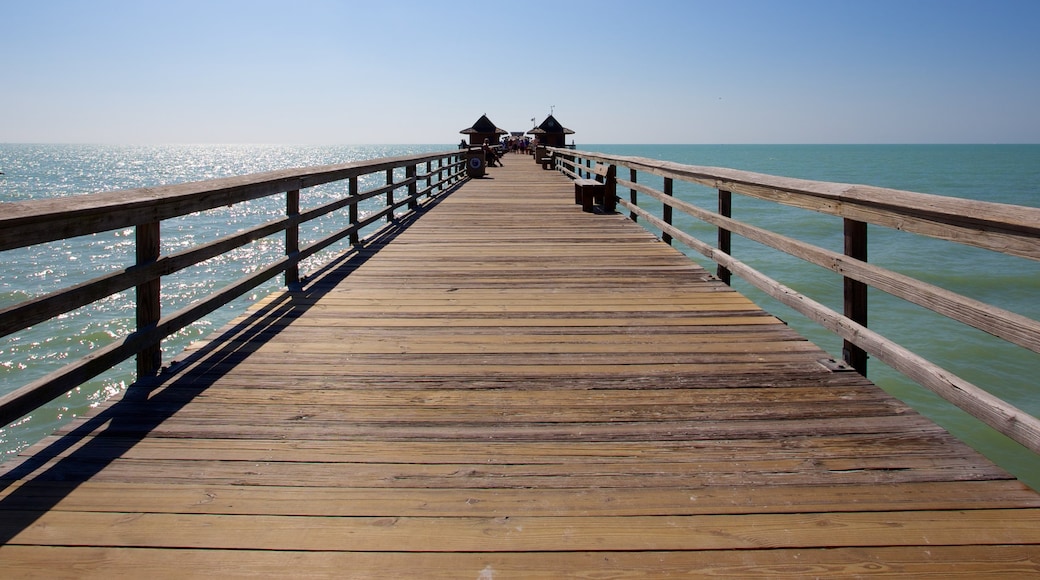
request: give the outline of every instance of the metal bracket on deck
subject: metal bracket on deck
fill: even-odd
[[[856,370],[844,361],[832,358],[825,358],[821,359],[818,359],[818,362],[832,372],[853,372]]]

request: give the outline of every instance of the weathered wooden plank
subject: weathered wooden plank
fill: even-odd
[[[736,421],[721,419],[713,421],[646,421],[561,424],[549,423],[474,424],[456,423],[429,425],[400,422],[356,424],[337,422],[278,421],[258,425],[248,421],[248,415],[239,423],[231,425],[221,421],[195,421],[181,423],[168,418],[157,424],[156,417],[136,418],[126,416],[104,428],[106,433],[122,435],[138,435],[146,433],[164,437],[245,438],[268,437],[278,438],[342,440],[368,440],[384,438],[391,441],[423,440],[457,441],[468,440],[523,441],[676,441],[719,438],[782,439],[794,437],[856,433],[897,433],[902,434],[934,430],[933,424],[915,416],[896,416],[873,417],[838,417],[827,419]],[[60,434],[73,433],[75,427],[59,430]]]
[[[868,385],[832,385],[826,390],[817,385],[757,386],[750,387],[742,386],[659,389],[646,388],[619,389],[605,385],[600,389],[553,389],[529,383],[524,391],[499,389],[451,389],[432,385],[428,388],[367,389],[362,386],[343,385],[337,389],[263,389],[261,385],[236,384],[231,388],[213,388],[198,392],[173,386],[163,391],[159,404],[186,403],[191,400],[201,406],[207,403],[214,405],[310,405],[332,408],[339,406],[414,406],[427,405],[450,406],[493,406],[500,409],[538,405],[548,408],[659,407],[678,405],[697,405],[708,406],[755,404],[781,405],[830,404],[881,402],[887,405],[903,405],[890,395]],[[893,407],[904,413],[906,407]]]
[[[0,524],[0,535],[14,534],[9,545],[74,545],[90,537],[89,545],[115,547],[146,547],[393,552],[530,552],[674,550],[741,550],[771,548],[802,548],[988,545],[1040,543],[1040,509],[886,512],[856,512],[717,516],[545,517],[509,516],[496,518],[237,516],[228,515],[79,512],[6,512]]]
[[[31,577],[61,561],[67,567],[51,577],[110,578],[109,574],[155,578],[182,577],[187,561],[206,574],[226,578],[267,578],[285,575],[348,578],[409,577],[421,569],[423,578],[454,580],[458,578],[525,578],[536,579],[625,577],[630,578],[688,577],[708,576],[849,578],[862,576],[907,578],[931,575],[1018,579],[1036,574],[1039,568],[1034,548],[1021,546],[951,547],[938,546],[877,548],[838,548],[809,552],[802,549],[782,549],[620,552],[518,553],[371,553],[340,551],[179,550],[32,546],[0,546],[0,556],[11,575]]]
[[[848,401],[734,402],[713,404],[710,400],[680,404],[654,405],[620,404],[604,402],[597,405],[583,404],[570,406],[554,405],[555,399],[550,396],[540,405],[501,405],[482,401],[477,394],[472,402],[455,404],[424,404],[418,401],[411,404],[383,405],[325,404],[251,403],[249,418],[243,418],[240,410],[226,405],[185,405],[181,403],[166,404],[156,401],[121,405],[120,413],[137,414],[160,413],[173,415],[165,424],[219,422],[229,426],[240,423],[263,424],[292,421],[305,421],[309,424],[328,422],[346,422],[354,425],[369,424],[404,423],[470,425],[520,423],[596,423],[692,421],[710,421],[722,414],[732,421],[787,420],[854,417],[858,418],[899,415],[908,412],[905,404],[888,400],[856,402]]]
[[[452,489],[511,489],[626,488],[648,489],[687,487],[762,487],[779,486],[899,484],[944,481],[982,481],[1011,477],[996,467],[978,467],[963,458],[918,458],[858,458],[832,461],[820,460],[807,467],[805,457],[738,461],[734,459],[698,460],[683,464],[670,463],[576,464],[572,465],[400,464],[329,462],[317,463],[237,461],[206,461],[64,460],[60,465],[61,479],[89,477],[98,482],[191,484],[202,475],[212,484],[287,487],[329,487]],[[37,481],[53,481],[54,468],[35,475]]]
[[[261,389],[269,392],[273,389],[289,392],[300,391],[345,390],[406,390],[420,388],[460,390],[464,392],[505,389],[526,390],[546,389],[583,391],[609,389],[622,390],[681,390],[739,388],[786,388],[809,387],[825,388],[864,385],[866,380],[852,372],[821,372],[819,366],[802,371],[790,368],[780,375],[768,368],[761,371],[754,369],[738,374],[685,374],[671,373],[631,376],[600,374],[546,376],[510,375],[467,377],[463,382],[452,376],[429,376],[418,379],[385,374],[374,377],[340,375],[332,376],[308,376],[277,374],[266,375],[270,380],[254,373],[216,374],[206,360],[193,360],[177,370],[183,374],[152,379],[133,389],[151,390],[162,388],[162,392],[185,389],[191,394],[217,391],[224,388],[247,391]]]
[[[192,514],[352,516],[502,517],[507,516],[636,516],[823,512],[976,509],[1040,507],[1040,498],[1018,482],[1009,480],[989,481],[886,483],[878,494],[878,485],[806,486],[791,485],[758,487],[750,494],[747,487],[659,487],[648,490],[633,488],[591,488],[460,489],[267,486],[222,485],[196,482],[174,485],[159,483],[89,482],[85,483],[37,482],[11,486],[0,492],[0,498],[17,495],[18,507],[0,501],[0,509],[39,510],[49,506],[58,511],[142,512]]]
[[[181,440],[156,437],[136,439],[106,435],[83,439],[79,444],[68,448],[57,445],[34,454],[36,458],[67,457],[90,460],[109,460],[113,458],[145,460],[207,460],[320,463],[325,462],[440,464],[576,464],[714,461],[739,459],[751,461],[787,458],[803,458],[810,452],[829,461],[852,458],[867,461],[871,458],[942,457],[964,457],[966,449],[962,443],[946,441],[941,433],[908,433],[901,436],[897,434],[856,434],[791,438],[782,449],[770,440],[750,439],[630,442],[624,441],[543,443],[539,442],[506,443],[461,441],[448,446],[434,441],[400,441],[391,446],[379,441],[345,441],[257,439],[194,439],[190,449]],[[57,436],[43,440],[44,446],[59,443]]]

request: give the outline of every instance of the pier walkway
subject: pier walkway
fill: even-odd
[[[0,467],[0,577],[145,577],[209,576],[442,578],[735,576],[808,577],[899,575],[986,577],[1040,575],[1040,496],[854,372],[828,370],[823,351],[621,215],[593,215],[574,205],[571,181],[520,156],[506,156],[505,165],[443,197],[412,222],[349,255],[298,292],[276,294],[180,358],[170,371],[140,385]]]

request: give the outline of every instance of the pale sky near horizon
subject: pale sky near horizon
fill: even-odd
[[[551,112],[584,143],[1040,143],[1040,0],[529,0],[451,1],[383,0],[376,2],[321,0],[0,0],[0,142],[149,144],[156,143],[273,143],[302,144],[453,143],[482,113],[507,131],[528,130]]]

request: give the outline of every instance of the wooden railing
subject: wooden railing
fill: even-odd
[[[8,424],[127,359],[137,356],[137,377],[152,375],[161,369],[161,341],[245,293],[282,273],[289,288],[300,284],[299,262],[345,239],[357,246],[363,230],[375,228],[380,220],[393,221],[419,208],[421,200],[441,194],[464,177],[465,164],[458,151],[381,159],[337,165],[278,171],[184,184],[3,204],[0,214],[0,251],[24,248],[56,240],[132,227],[136,228],[136,265],[0,310],[0,336],[5,336],[132,288],[136,288],[136,331],[0,398],[0,427]],[[284,255],[247,276],[178,311],[163,316],[159,295],[163,277],[279,233],[284,233]],[[160,255],[162,220],[285,194],[285,217],[217,240],[168,255]],[[348,194],[333,202],[304,210],[300,209],[300,191],[310,187],[346,180]],[[343,228],[301,248],[299,225],[333,213],[345,216]],[[381,195],[387,199],[382,209],[362,218],[358,204]],[[360,192],[359,178],[384,173],[383,185]],[[407,194],[394,196],[403,189]]]
[[[664,242],[678,241],[717,263],[719,278],[729,283],[731,273],[844,339],[843,356],[848,364],[865,375],[868,354],[881,361],[1034,452],[1040,454],[1040,421],[1035,417],[867,328],[867,287],[872,287],[1040,354],[1040,322],[866,262],[867,223],[1034,260],[1040,260],[1040,209],[939,196],[875,187],[795,179],[722,168],[693,166],[641,158],[617,156],[565,149],[552,149],[559,169],[573,178],[588,177],[606,181],[606,195],[616,198],[619,206],[629,212],[629,217],[658,229]],[[742,236],[839,274],[844,278],[844,313],[838,313],[731,256],[731,234]],[[835,252],[732,219],[733,193],[842,218],[845,237],[845,253]],[[718,190],[718,212],[700,208],[673,195],[674,179]],[[717,227],[717,244],[708,244],[672,224],[675,210]],[[653,215],[637,203],[639,194],[646,194],[662,204],[661,217]],[[638,181],[639,173],[663,178],[661,191]],[[627,190],[629,196],[618,196],[619,190]]]

